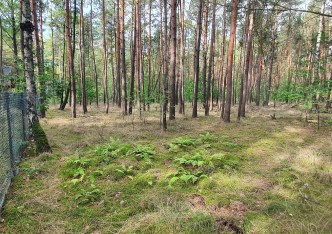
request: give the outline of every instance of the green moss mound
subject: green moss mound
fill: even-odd
[[[45,152],[52,152],[52,150],[50,146],[46,135],[39,122],[40,121],[36,121],[33,125],[32,128],[33,138],[35,142],[36,150],[36,154],[38,155]]]

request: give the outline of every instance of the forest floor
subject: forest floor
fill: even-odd
[[[20,173],[14,179],[1,216],[0,232],[9,233],[209,233],[329,233],[332,229],[332,114],[322,115],[320,131],[317,129],[316,114],[309,114],[309,124],[304,124],[304,114],[284,104],[275,108],[249,107],[247,117],[238,122],[232,117],[233,122],[226,124],[221,121],[217,113],[213,111],[209,117],[191,118],[189,108],[186,117],[178,115],[176,121],[168,122],[168,132],[161,132],[159,107],[153,106],[150,112],[143,112],[141,120],[137,115],[124,117],[117,108],[111,108],[111,114],[105,115],[102,108],[90,107],[87,115],[79,113],[77,119],[70,119],[70,110],[60,111],[52,107],[41,122],[54,152],[37,156],[28,151],[20,166]],[[270,118],[275,114],[276,119]]]

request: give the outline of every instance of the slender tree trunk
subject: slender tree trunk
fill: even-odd
[[[139,115],[141,118],[141,57],[141,31],[141,9],[140,0],[136,0],[136,46],[136,78],[137,86],[136,84],[137,94],[137,104],[139,111]]]
[[[263,55],[261,50],[259,53],[259,67],[258,76],[256,82],[256,95],[255,102],[256,106],[259,106],[260,104],[260,93],[261,83],[263,67]]]
[[[201,39],[202,23],[202,16],[203,0],[199,0],[199,4],[197,20],[196,31],[195,45],[194,64],[194,87],[193,106],[193,111],[192,116],[193,118],[198,117],[197,112],[198,93],[199,79],[199,64],[200,44]]]
[[[37,5],[36,0],[31,0],[31,4],[32,16],[34,27],[34,36],[35,40],[36,56],[37,60],[38,76],[40,84],[40,100],[39,98],[40,104],[40,113],[42,119],[46,116],[45,111],[45,98],[46,94],[45,90],[44,73],[44,65],[42,61],[41,46],[41,44],[39,34],[39,30],[37,12]]]
[[[107,71],[108,73],[107,66],[107,51],[106,32],[106,13],[105,4],[105,0],[102,0],[102,22],[103,40],[103,79],[104,93],[106,108],[106,113],[110,112],[109,111],[109,103],[108,86],[108,82],[107,80],[108,76]]]
[[[32,18],[30,4],[30,0],[22,0],[22,21],[20,27],[23,32],[23,36],[22,41],[23,39],[24,57],[24,66],[25,70],[24,71],[26,84],[27,102],[27,114],[28,120],[29,130],[31,130],[33,125],[38,121],[38,118],[36,110],[36,104],[35,100],[36,94],[36,88],[34,80],[34,74],[33,51],[33,36],[32,34],[34,30],[34,26],[32,22]],[[32,136],[32,132],[30,132],[30,136]]]
[[[247,101],[248,86],[250,65],[252,53],[252,40],[254,21],[254,10],[250,10],[249,20],[249,24],[247,40],[246,51],[245,70],[244,74],[242,95],[240,93],[238,120],[240,120],[240,117],[245,117],[245,109]],[[253,6],[253,5],[254,4],[250,5]]]
[[[180,64],[180,89],[179,102],[180,104],[179,113],[184,115],[185,113],[185,104],[184,95],[184,61],[185,51],[185,47],[184,42],[185,44],[184,27],[185,8],[185,1],[183,0],[181,0],[181,34],[180,51],[181,55]]]
[[[121,33],[120,37],[121,45],[121,50],[122,70],[122,103],[121,108],[122,106],[122,111],[123,115],[127,115],[127,98],[126,77],[126,70],[125,51],[125,34],[124,29],[125,25],[124,23],[125,1],[123,0],[121,0],[121,13],[120,17],[121,27]]]
[[[228,52],[227,65],[227,72],[226,76],[227,88],[227,96],[225,106],[225,112],[223,118],[224,122],[230,122],[231,107],[232,97],[232,78],[233,62],[234,42],[235,44],[236,28],[237,14],[238,8],[237,10],[238,4],[238,0],[232,0],[232,4],[231,23],[231,28],[230,35]]]
[[[272,86],[272,78],[274,61],[275,53],[275,44],[277,33],[278,23],[277,14],[275,14],[274,21],[274,25],[272,37],[271,54],[271,59],[270,63],[269,72],[268,85],[265,90],[265,99],[263,105],[264,106],[268,106],[269,102],[269,99]]]
[[[214,53],[215,47],[214,49],[215,43],[215,29],[216,9],[216,0],[213,0],[212,19],[212,29],[211,36],[210,49],[209,66],[208,71],[207,90],[207,100],[205,108],[205,115],[207,116],[209,115],[210,107],[212,110],[213,106],[213,88],[212,83],[213,85],[213,80],[212,76],[214,76]],[[212,85],[212,89],[211,87]]]
[[[50,13],[51,23],[51,39],[52,57],[52,86],[53,98],[54,106],[56,103],[56,98],[55,100],[56,95],[55,90],[55,81],[56,83],[55,76],[55,51],[54,34],[53,16],[53,12],[52,9]]]
[[[99,98],[98,81],[98,76],[97,72],[95,54],[94,43],[93,26],[93,21],[92,23],[93,16],[93,12],[92,8],[93,2],[92,0],[90,2],[90,41],[92,61],[93,65],[92,64],[93,69],[93,73],[95,85],[95,88],[96,104],[98,108],[99,102]]]
[[[151,63],[151,51],[152,47],[151,40],[151,35],[152,21],[151,17],[152,13],[152,0],[149,0],[149,30],[148,47],[148,94],[147,92],[148,98],[147,103],[148,107],[148,111],[150,111],[151,93],[151,68],[152,70]]]
[[[208,107],[207,90],[207,82],[206,78],[207,72],[207,54],[208,50],[207,45],[208,24],[209,4],[209,0],[207,0],[203,3],[205,4],[204,9],[204,13],[203,11],[204,17],[204,26],[203,53],[203,65],[202,70],[203,94],[203,105],[205,111]],[[206,110],[205,113],[206,115]]]
[[[167,121],[166,116],[167,112],[168,100],[168,68],[168,59],[169,57],[168,52],[169,54],[168,47],[168,41],[167,22],[167,0],[163,0],[164,6],[164,49],[163,54],[164,60],[163,67],[164,65],[163,84],[163,101],[162,116],[163,130],[165,131],[167,128]]]
[[[70,0],[66,0],[66,38],[68,51],[69,69],[70,82],[71,92],[71,112],[72,118],[76,118],[76,89],[74,73],[74,60],[73,62],[74,54],[74,49],[72,46],[70,24]]]
[[[177,12],[176,7],[177,9],[177,4],[176,0],[171,0],[171,29],[170,33],[171,38],[170,49],[170,64],[171,68],[170,79],[170,106],[169,119],[171,120],[175,119],[175,115],[176,89],[175,90],[176,82],[176,50],[177,30]]]
[[[80,56],[81,74],[81,84],[82,98],[81,96],[83,112],[84,114],[87,113],[87,105],[86,86],[86,80],[85,61],[85,47],[84,20],[84,10],[83,12],[84,4],[84,0],[81,0],[80,9],[80,34],[80,52],[81,52]]]
[[[137,33],[136,28],[137,24],[136,19],[136,13],[133,13],[132,28],[132,32],[133,36],[132,40],[131,57],[131,69],[130,88],[130,93],[129,110],[129,114],[133,114],[134,97],[134,93],[135,75],[135,69],[136,51],[136,44],[137,40],[136,37]],[[132,6],[133,12],[136,12],[136,7],[133,1],[133,8]],[[132,0],[134,1],[136,0]]]
[[[223,114],[222,107],[224,111],[224,105],[225,97],[224,93],[225,85],[223,85],[224,81],[226,80],[224,76],[224,67],[225,53],[226,35],[226,8],[225,3],[226,5],[226,0],[224,2],[223,13],[223,17],[222,36],[222,42],[221,65],[219,79],[219,84],[218,91],[219,99],[218,97],[219,102],[218,109],[220,111],[222,111],[222,116],[223,118]]]
[[[117,17],[116,24],[116,91],[117,95],[116,95],[117,105],[120,109],[121,105],[121,57],[121,41],[120,37],[121,32],[120,27],[121,27],[120,22],[120,1],[118,0],[116,2],[116,15],[117,13],[116,19]]]
[[[18,52],[17,37],[17,27],[15,15],[14,9],[15,11],[14,0],[10,0],[11,8],[10,6],[11,13],[10,17],[11,21],[12,33],[13,49],[14,55],[14,62],[17,78],[19,75],[18,56]],[[12,78],[11,81],[10,87],[14,87],[15,86],[14,81]]]

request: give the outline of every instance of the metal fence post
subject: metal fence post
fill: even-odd
[[[8,92],[5,92],[5,107],[7,115],[8,130],[9,138],[8,136],[9,142],[9,147],[10,157],[11,167],[13,175],[17,174],[16,173],[15,166],[16,168],[15,161],[13,151],[12,133],[11,124],[11,123],[10,104],[10,96]]]

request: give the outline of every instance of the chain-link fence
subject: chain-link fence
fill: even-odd
[[[0,94],[0,207],[2,207],[4,201],[5,195],[10,184],[11,179],[17,172],[21,154],[26,143],[27,135],[28,120],[26,114],[26,101],[25,94],[21,93],[16,93],[4,92]]]

